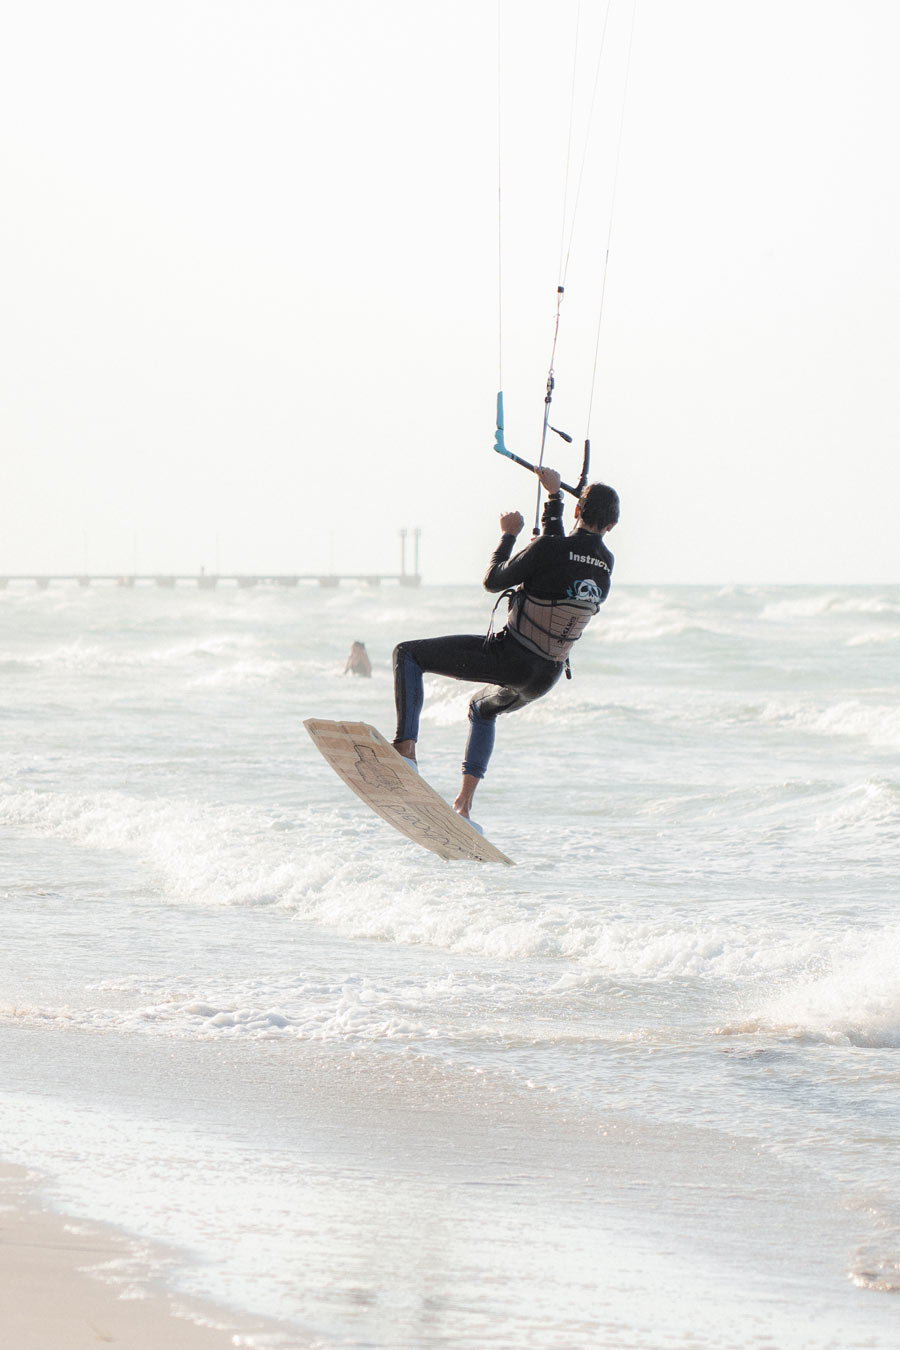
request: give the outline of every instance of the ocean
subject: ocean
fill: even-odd
[[[393,736],[391,649],[399,639],[486,630],[492,601],[477,587],[122,588],[12,585],[0,593],[0,1160],[39,1170],[46,1200],[61,1212],[115,1225],[146,1246],[143,1273],[177,1293],[272,1319],[271,1347],[531,1347],[894,1347],[900,1343],[900,682],[900,587],[632,587],[618,584],[572,656],[574,679],[498,725],[496,756],[476,798],[476,819],[517,867],[440,862],[366,810],[329,769],[301,727],[307,716],[369,721]],[[457,790],[470,687],[429,676],[418,757],[423,776],[450,801]],[[353,639],[367,643],[372,679],[341,674]]]

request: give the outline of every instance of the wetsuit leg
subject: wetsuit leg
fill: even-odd
[[[530,653],[504,631],[491,637],[461,635],[401,643],[394,651],[395,694],[397,709],[397,741],[418,738],[419,718],[424,697],[423,672],[487,684],[472,700],[469,713],[470,729],[463,771],[479,778],[484,777],[494,742],[494,721],[501,713],[514,710],[542,696],[556,683],[562,671],[561,665]]]
[[[526,652],[532,663],[530,677],[516,688],[508,684],[501,687],[487,687],[474,695],[469,706],[469,734],[462,768],[464,773],[480,779],[484,777],[494,747],[496,719],[499,715],[517,710],[547,693],[559,679],[563,669],[563,665],[531,656]],[[515,645],[515,639],[509,639],[509,646]]]
[[[499,666],[490,646],[496,639],[487,639],[482,635],[457,635],[401,643],[394,650],[393,661],[397,723],[396,741],[418,738],[420,713],[424,699],[423,673],[433,673],[457,679],[478,682],[499,682]]]
[[[424,685],[422,668],[404,645],[400,644],[394,649],[393,658],[394,684],[397,719],[395,742],[409,739],[415,741],[418,737],[420,711],[424,701]]]
[[[482,717],[479,712],[477,695],[470,701],[468,714],[469,724],[469,732],[462,767],[462,773],[483,780],[494,747],[496,723],[496,717]]]

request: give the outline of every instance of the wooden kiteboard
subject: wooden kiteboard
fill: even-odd
[[[397,752],[374,727],[364,723],[350,723],[310,719],[304,725],[314,743],[337,774],[368,806],[401,833],[445,860],[493,861],[513,865],[512,861],[480,834],[447,803]]]

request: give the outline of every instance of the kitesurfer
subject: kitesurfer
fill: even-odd
[[[599,482],[584,488],[575,509],[575,527],[569,535],[564,534],[560,476],[554,469],[542,468],[537,472],[548,497],[543,510],[541,535],[511,558],[513,546],[525,523],[518,510],[500,514],[501,540],[493,555],[483,583],[488,592],[509,594],[509,616],[505,627],[493,634],[448,636],[400,643],[393,653],[397,726],[394,748],[414,764],[426,672],[487,685],[470,700],[468,741],[462,767],[462,785],[453,807],[468,820],[476,787],[485,775],[494,742],[496,717],[542,697],[555,685],[567,664],[570,649],[608,594],[614,558],[602,540],[619,519],[619,500],[615,490]]]

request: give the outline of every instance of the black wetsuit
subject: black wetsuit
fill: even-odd
[[[393,653],[397,726],[396,741],[417,740],[424,693],[423,672],[427,672],[488,685],[473,696],[469,708],[470,730],[462,772],[483,779],[493,747],[496,716],[519,708],[547,693],[560,678],[565,662],[549,659],[524,645],[513,627],[507,626],[495,634],[450,636],[400,643]],[[483,584],[493,594],[517,587],[539,600],[588,599],[601,604],[609,590],[613,558],[599,534],[577,527],[568,537],[562,530],[562,500],[557,496],[546,501],[542,522],[543,534],[511,558],[516,536],[504,533],[492,557]]]

